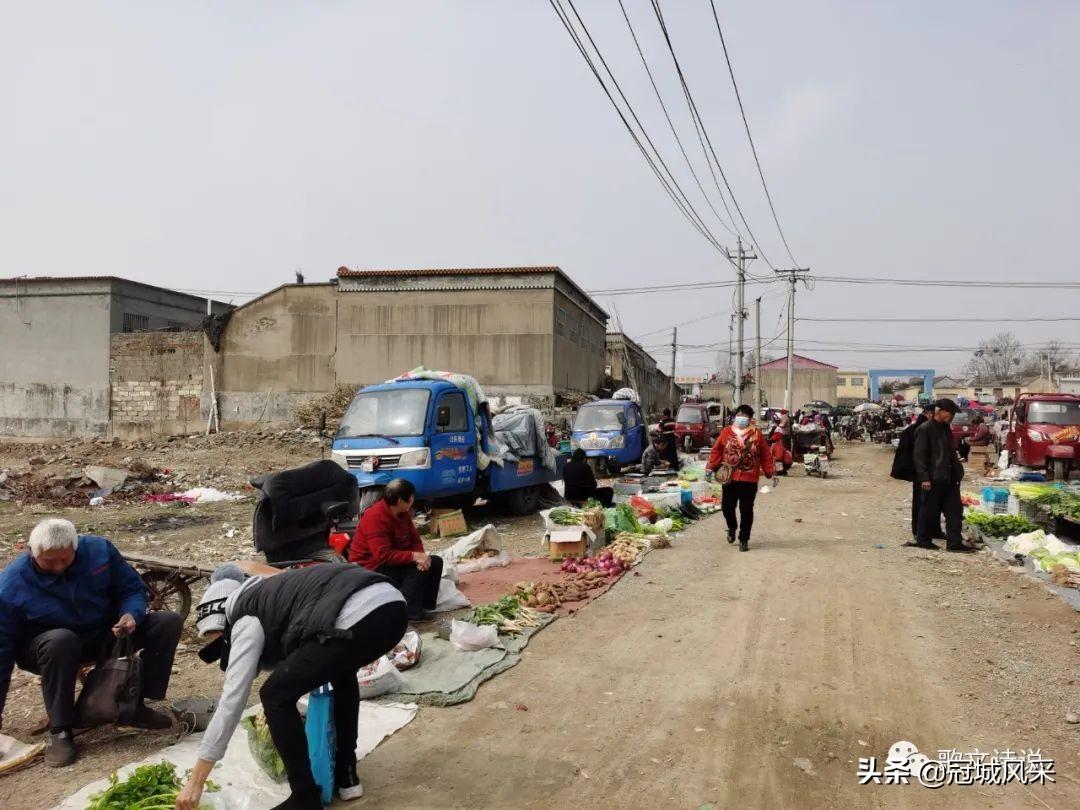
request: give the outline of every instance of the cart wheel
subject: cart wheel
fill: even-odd
[[[1065,459],[1054,459],[1052,467],[1052,479],[1056,481],[1068,481],[1068,473]]]
[[[146,571],[141,576],[148,593],[148,610],[153,611],[172,611],[179,614],[185,622],[191,610],[192,596],[189,585],[178,575],[162,571]]]
[[[529,514],[535,511],[539,504],[539,497],[536,487],[531,486],[513,490],[508,495],[508,506],[512,514],[519,516]]]
[[[828,476],[828,472],[826,471],[822,471],[821,475],[822,479],[826,479]]]

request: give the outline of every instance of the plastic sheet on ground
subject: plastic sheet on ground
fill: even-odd
[[[178,499],[184,500],[195,503],[207,503],[240,500],[245,496],[239,493],[231,493],[207,487],[200,487],[191,489],[181,493],[177,493]]]
[[[408,701],[426,705],[447,706],[459,704],[473,699],[481,683],[516,665],[520,659],[520,653],[534,634],[555,620],[555,616],[543,616],[541,624],[516,636],[499,635],[499,646],[475,651],[463,651],[433,633],[422,636],[424,654],[418,666],[401,674],[404,682],[401,692],[386,696],[388,699]]]
[[[210,778],[221,787],[221,791],[203,794],[203,804],[216,810],[264,810],[281,802],[289,796],[288,784],[276,784],[261,771],[250,752],[245,731],[239,727],[230,741],[224,757],[214,768]],[[357,759],[361,759],[375,749],[381,741],[409,723],[419,708],[414,704],[395,702],[379,704],[365,701],[360,703]],[[183,773],[195,765],[202,733],[188,737],[176,744],[158,751],[139,761],[131,763],[119,769],[119,778],[124,779],[138,766],[166,761],[176,763],[178,773]],[[107,788],[108,775],[83,787],[56,806],[55,810],[85,810],[90,796]],[[245,715],[260,709],[256,706],[246,710]]]
[[[509,566],[500,568],[492,568],[461,576],[460,588],[474,604],[484,604],[497,601],[514,590],[514,584],[523,581],[534,581],[551,583],[559,581],[565,576],[561,570],[559,565],[545,558],[514,558]],[[557,615],[570,615],[611,588],[618,581],[618,577],[609,577],[598,587],[589,591],[586,599],[575,602],[565,602],[557,609]]]

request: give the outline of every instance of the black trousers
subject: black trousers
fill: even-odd
[[[390,565],[378,567],[377,572],[391,579],[405,597],[410,618],[416,618],[425,610],[433,610],[436,606],[439,587],[443,569],[443,561],[440,557],[432,555],[429,571],[420,571],[413,562],[407,565]]]
[[[923,496],[923,492],[921,486],[918,482],[913,482],[911,510],[911,532],[913,537],[917,537],[919,532],[919,521],[920,509]],[[943,539],[945,535],[941,528],[940,517],[938,521],[932,528],[931,539]]]
[[[16,662],[20,668],[41,676],[43,697],[52,730],[70,728],[74,721],[75,686],[77,673],[80,667],[97,660],[105,644],[112,642],[111,624],[91,631],[78,633],[67,629],[53,629],[32,636],[21,645],[16,654]],[[150,612],[139,623],[132,637],[134,649],[141,652],[141,685],[143,698],[162,700],[166,694],[176,649],[182,628],[182,616],[173,612]]]
[[[723,485],[721,505],[729,530],[739,529],[739,542],[749,541],[754,519],[754,504],[758,489],[757,482],[732,481]],[[737,520],[736,509],[737,509],[742,520]]]
[[[269,731],[287,772],[291,791],[308,795],[317,789],[311,769],[304,726],[297,707],[297,701],[312,690],[329,682],[333,688],[333,706],[336,741],[336,769],[340,774],[346,767],[355,768],[359,702],[358,670],[389,652],[402,638],[407,628],[406,608],[400,601],[378,607],[350,628],[352,638],[334,638],[321,642],[313,640],[303,644],[276,666],[261,688],[260,695]]]
[[[919,528],[917,539],[918,544],[928,544],[940,528],[941,515],[945,517],[945,538],[948,549],[963,546],[961,529],[963,510],[959,483],[933,482],[930,489],[923,491],[919,514]]]

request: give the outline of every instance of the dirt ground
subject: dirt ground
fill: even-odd
[[[749,554],[725,543],[719,517],[699,524],[678,539],[673,549],[655,552],[607,595],[573,618],[557,622],[531,642],[520,665],[482,688],[475,701],[452,709],[426,711],[360,765],[367,807],[922,807],[1080,807],[1080,726],[1065,724],[1066,711],[1080,711],[1075,684],[1080,618],[1071,608],[984,554],[965,556],[905,549],[909,486],[886,478],[891,454],[876,446],[841,447],[835,476],[823,481],[796,474],[758,500],[758,520]],[[917,785],[857,785],[857,758],[876,755],[881,763],[891,744],[911,740],[921,751],[1038,748],[1057,762],[1057,784],[1049,786],[948,787],[936,792]]]
[[[319,458],[325,444],[312,431],[265,431],[253,433],[184,438],[163,442],[0,442],[0,471],[7,471],[13,486],[0,486],[0,566],[19,554],[34,524],[47,517],[67,517],[83,532],[107,536],[120,550],[209,564],[255,556],[250,526],[256,495],[247,483],[255,475],[304,464]],[[176,742],[180,731],[150,732],[127,729],[101,729],[80,734],[81,756],[74,766],[59,773],[40,764],[0,779],[0,807],[48,807],[77,788],[154,749]],[[138,484],[132,491],[106,497],[103,507],[87,506],[94,487],[73,485],[67,492],[52,491],[60,481],[76,480],[87,465],[128,468],[140,462],[160,472],[156,479]],[[222,674],[197,660],[198,643],[189,620],[177,657],[170,686],[170,699],[196,695],[215,696],[221,692]],[[33,733],[44,716],[37,677],[15,670],[4,711],[3,731],[22,740],[42,739]],[[511,517],[480,506],[466,513],[472,529],[493,522],[507,547],[517,556],[539,556],[543,521],[536,515]],[[198,486],[243,494],[242,500],[200,504],[146,502],[144,494],[182,491]],[[434,540],[429,545],[436,552],[454,542]],[[33,788],[34,801],[21,805],[26,789]],[[192,586],[196,602],[206,582]]]
[[[1080,807],[1080,726],[1066,723],[1066,712],[1080,712],[1076,678],[1080,616],[1029,580],[984,554],[965,556],[906,549],[909,486],[886,477],[891,454],[878,446],[840,446],[833,476],[824,481],[794,472],[776,491],[761,495],[750,554],[724,543],[721,518],[706,519],[678,537],[673,549],[656,551],[604,597],[535,637],[518,666],[483,686],[473,702],[448,709],[427,709],[359,765],[368,807],[687,807]],[[1057,783],[1049,786],[948,787],[936,792],[918,786],[858,785],[858,757],[883,756],[898,740],[909,740],[933,757],[940,747],[964,751],[1037,748],[1057,762]],[[142,504],[66,511],[78,525],[108,534],[123,548],[143,543],[216,561],[250,550],[250,502],[185,507]],[[47,807],[85,783],[177,735],[101,731],[74,768],[56,773],[39,765],[0,779],[3,807]],[[167,456],[175,468],[223,469],[221,488],[238,485],[246,474],[311,459],[311,447],[214,457],[214,448]],[[41,708],[36,683],[19,674],[5,714],[5,731],[24,738]],[[178,659],[171,695],[216,694],[221,674],[203,667],[186,644]],[[8,551],[49,508],[0,503]],[[494,520],[521,552],[538,553],[539,517]],[[249,533],[225,539],[225,524]],[[493,516],[470,514],[474,526]],[[0,467],[12,464],[0,446]]]

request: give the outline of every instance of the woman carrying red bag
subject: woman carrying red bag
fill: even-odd
[[[778,483],[774,470],[774,459],[763,434],[752,425],[753,409],[744,403],[737,408],[733,424],[724,428],[713,447],[706,468],[710,477],[715,476],[722,484],[722,510],[728,526],[728,542],[733,543],[738,533],[740,551],[747,551],[754,518],[754,507],[760,476],[771,477],[774,488]]]

